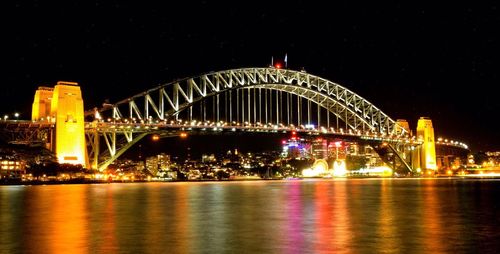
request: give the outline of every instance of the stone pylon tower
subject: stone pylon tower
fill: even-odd
[[[51,110],[51,102],[53,95],[53,88],[49,87],[39,87],[35,94],[32,110],[32,120],[35,121],[48,121],[47,116],[50,116]]]
[[[51,150],[55,153],[59,163],[79,164],[84,166],[88,166],[88,161],[86,153],[86,148],[84,126],[84,112],[82,95],[80,88],[76,82],[65,82],[59,81],[54,88],[41,87],[36,91],[32,111],[32,121],[48,121],[55,124],[55,129],[52,134],[51,143]]]
[[[435,144],[434,135],[434,131],[431,119],[426,117],[422,117],[418,120],[417,127],[417,139],[423,142],[420,151],[420,166],[425,169],[433,170],[437,170],[436,157]]]

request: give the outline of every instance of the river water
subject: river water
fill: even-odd
[[[0,253],[291,253],[500,253],[500,180],[426,179],[351,179],[344,180],[251,181],[239,182],[118,183],[110,184],[26,186],[0,186]]]

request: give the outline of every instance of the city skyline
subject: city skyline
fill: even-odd
[[[500,134],[495,129],[495,112],[499,107],[491,91],[499,79],[495,72],[497,40],[494,35],[498,22],[498,10],[494,4],[411,6],[411,4],[363,6],[340,4],[334,8],[307,4],[301,1],[252,5],[245,7],[206,2],[194,3],[183,3],[179,6],[140,6],[96,1],[88,4],[12,3],[9,9],[13,23],[6,27],[6,39],[2,42],[9,51],[4,61],[7,65],[7,86],[1,96],[3,114],[21,113],[22,120],[29,118],[34,92],[39,85],[52,85],[58,80],[77,81],[81,86],[86,110],[107,101],[115,102],[163,83],[212,71],[244,67],[263,67],[270,64],[271,58],[282,63],[286,54],[289,69],[302,70],[340,84],[370,101],[394,119],[406,118],[415,132],[417,119],[422,115],[432,118],[437,136],[448,137],[464,141],[474,150],[497,150],[500,146]]]

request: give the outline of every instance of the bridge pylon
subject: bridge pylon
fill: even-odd
[[[36,91],[32,111],[32,120],[37,121],[54,123],[55,125],[48,147],[55,153],[59,163],[79,164],[85,167],[89,167],[88,159],[86,153],[84,113],[82,94],[80,88],[76,82],[69,82],[59,81],[54,88],[41,87]]]
[[[418,120],[417,127],[417,139],[422,142],[421,147],[415,150],[418,155],[414,157],[419,158],[418,164],[424,169],[431,170],[437,170],[436,157],[435,143],[434,136],[434,130],[431,119],[426,117],[422,117]]]

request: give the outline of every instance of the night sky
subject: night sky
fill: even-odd
[[[269,65],[271,56],[280,61],[288,54],[288,68],[297,69],[304,68],[308,72],[341,84],[370,101],[394,119],[406,118],[414,129],[420,115],[432,118],[437,136],[449,137],[468,143],[473,150],[500,150],[499,111],[499,47],[500,15],[498,4],[481,1],[454,2],[450,4],[398,3],[380,3],[362,4],[358,2],[342,3],[335,1],[233,1],[224,4],[219,1],[164,1],[160,4],[130,4],[110,0],[54,3],[38,1],[26,2],[9,1],[1,7],[2,84],[0,98],[2,115],[21,111],[21,118],[29,119],[34,92],[39,85],[52,85],[59,80],[80,82],[87,110],[107,100],[115,102],[162,83],[207,72],[242,67],[263,67]]]

